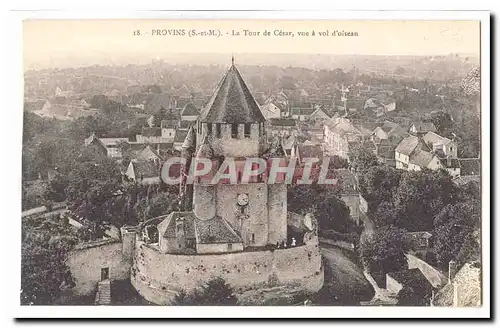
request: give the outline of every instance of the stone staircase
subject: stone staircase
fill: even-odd
[[[108,280],[100,281],[98,284],[98,289],[96,294],[95,303],[97,305],[110,305],[111,303],[111,286],[109,278]]]

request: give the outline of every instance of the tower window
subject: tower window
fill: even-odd
[[[212,133],[212,123],[208,123],[207,126],[207,135],[211,135]]]
[[[253,232],[251,235],[251,241],[253,245],[255,242],[255,235]]]
[[[220,123],[216,123],[216,137],[219,138],[221,137],[221,125]]]
[[[231,136],[234,140],[235,139],[238,137],[238,125],[236,124],[231,124]]]
[[[251,124],[247,123],[245,123],[244,126],[244,137],[246,138],[250,138],[250,136]]]

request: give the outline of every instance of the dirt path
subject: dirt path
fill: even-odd
[[[319,294],[319,298],[315,303],[326,305],[357,305],[361,301],[369,300],[373,297],[374,292],[372,287],[363,274],[362,268],[355,263],[339,249],[335,247],[330,247],[326,245],[322,245],[321,252],[324,258],[325,272],[325,283],[324,287]]]

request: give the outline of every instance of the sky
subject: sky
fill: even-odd
[[[129,59],[147,60],[180,53],[192,54],[213,53],[219,54],[244,53],[264,53],[277,54],[282,53],[315,54],[405,55],[446,55],[450,53],[458,53],[479,56],[480,40],[479,21],[463,20],[459,21],[385,20],[372,21],[348,20],[296,20],[292,21],[274,20],[146,20],[139,19],[101,20],[78,19],[71,20],[40,19],[23,21],[23,41],[25,69],[33,67],[56,67],[60,64],[102,63],[112,61],[122,62]],[[190,36],[189,30],[204,31],[214,29],[220,37],[206,36]],[[157,30],[161,34],[168,33],[169,30],[185,31],[183,35],[153,35]],[[334,31],[356,33],[358,36],[333,36]],[[244,30],[259,32],[259,35],[245,36]],[[320,36],[318,32],[329,31],[329,36]],[[310,36],[299,36],[299,32],[308,32]],[[133,35],[138,29],[141,35]],[[265,37],[264,31],[268,31],[270,35]],[[240,33],[233,36],[233,30]]]

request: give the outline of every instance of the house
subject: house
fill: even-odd
[[[165,141],[169,142],[173,142],[173,140],[174,140],[178,122],[177,120],[171,120],[162,120],[161,123],[161,136]]]
[[[190,101],[182,108],[181,113],[181,120],[183,121],[187,121],[191,122],[196,121],[199,115],[199,111],[196,107],[194,103]]]
[[[161,165],[158,161],[152,160],[143,160],[141,161],[132,161],[130,162],[126,171],[125,176],[129,179],[139,184],[147,185],[156,184],[160,184]]]
[[[127,138],[98,138],[96,134],[92,133],[90,137],[86,138],[84,142],[86,147],[93,147],[100,153],[104,156],[115,158],[119,158],[118,159],[122,157],[122,151],[119,143],[125,142],[129,142]]]
[[[389,112],[396,110],[396,104],[395,100],[387,95],[383,94],[379,94],[366,100],[364,104],[364,110],[371,110],[373,114],[377,117],[382,116]]]
[[[408,269],[395,272],[391,272],[386,274],[386,289],[388,293],[397,296],[403,288],[407,287],[412,289],[414,293],[423,298],[431,297],[432,292],[433,288],[431,284],[419,269],[415,268],[416,269]],[[424,305],[429,305],[427,304],[421,304]]]
[[[281,106],[277,103],[273,102],[269,102],[260,107],[261,111],[264,116],[267,120],[274,118],[281,118],[284,111]]]
[[[449,282],[436,293],[431,302],[431,306],[462,307],[477,307],[482,305],[481,297],[482,293],[481,282],[481,267],[479,263],[471,262],[467,263],[456,273],[456,263],[451,260],[449,267]]]
[[[165,140],[162,135],[162,131],[161,127],[143,127],[142,130],[141,134],[137,135],[136,136],[136,141],[139,143],[144,143],[142,144],[148,143],[153,144],[166,143],[168,142],[167,137]]]
[[[271,118],[269,121],[269,129],[268,129],[272,134],[282,136],[288,136],[296,133],[297,131],[297,122],[295,119],[289,118]]]
[[[434,152],[441,158],[446,158],[448,157],[453,158],[457,158],[457,143],[447,138],[441,136],[435,133],[436,132],[428,131],[422,138],[429,148]]]
[[[332,156],[335,155],[341,158],[348,159],[349,145],[354,143],[358,143],[364,140],[363,134],[351,123],[349,119],[336,117],[327,121],[324,125],[324,143],[325,151]]]
[[[311,103],[311,107],[292,107],[291,112],[291,117],[299,121],[304,121],[310,118],[310,117],[316,110],[316,109]]]
[[[396,168],[411,171],[419,171],[425,168],[433,170],[436,170],[443,167],[440,160],[435,154],[434,155],[425,143],[419,138],[410,134],[402,140],[396,147],[395,152]]]
[[[142,147],[142,149],[131,151],[129,156],[131,161],[139,162],[144,161],[153,161],[157,163],[160,163],[163,159],[157,151],[150,145],[147,145]]]
[[[396,123],[389,121],[385,121],[382,125],[375,128],[372,133],[371,137],[373,142],[378,143],[382,140],[388,140],[392,137],[393,138],[403,137],[406,133],[405,129]]]
[[[403,139],[401,138],[399,139],[382,139],[377,143],[373,142],[375,149],[375,154],[379,162],[394,167],[396,167],[395,153],[395,149],[399,143]]]
[[[110,157],[119,159],[122,158],[122,149],[121,147],[122,143],[128,143],[128,138],[99,138],[99,139],[107,149],[107,156]]]
[[[321,107],[317,107],[315,111],[309,116],[309,120],[317,121],[322,122],[330,119],[330,117],[323,111]]]
[[[437,132],[437,130],[433,123],[429,121],[423,122],[424,121],[420,121],[411,124],[409,130],[409,132],[417,136],[427,134],[425,133],[432,132]]]
[[[357,180],[355,176],[350,170],[346,169],[338,169],[334,171],[335,177],[338,181],[340,199],[344,202],[349,209],[350,213],[350,217],[358,226],[360,221],[360,194]]]

